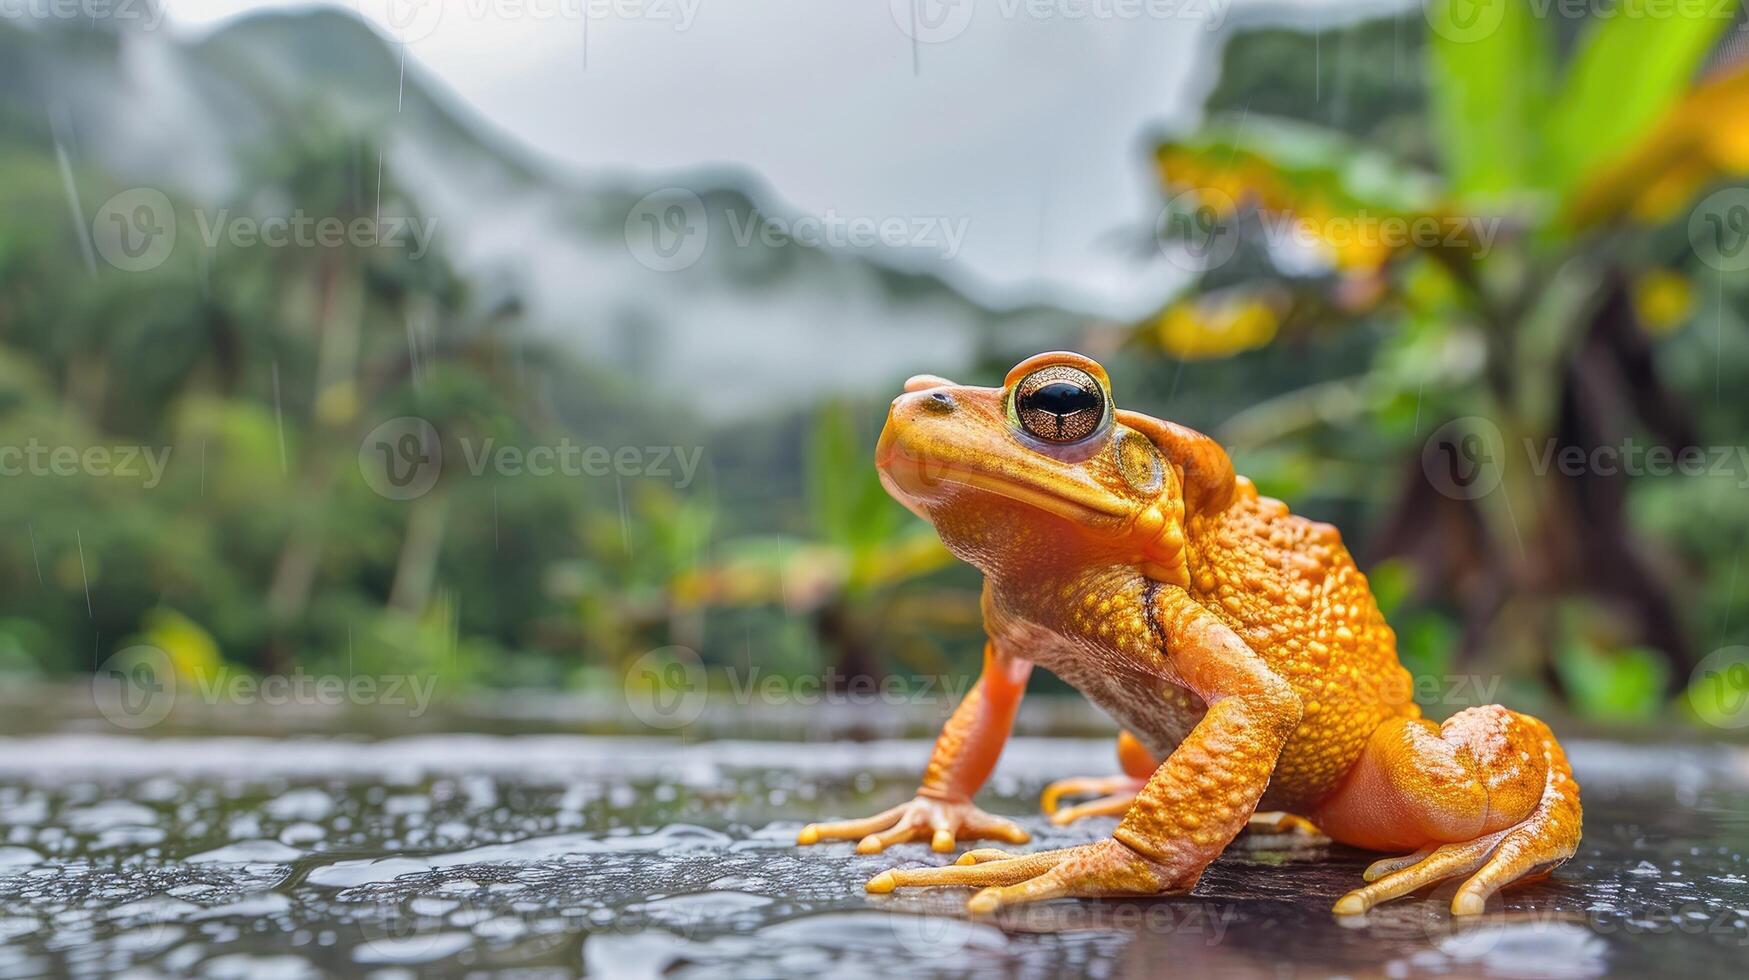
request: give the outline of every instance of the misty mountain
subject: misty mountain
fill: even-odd
[[[883,390],[908,372],[951,372],[979,357],[1019,355],[1074,331],[1083,318],[1045,305],[993,310],[968,297],[932,271],[951,256],[954,228],[901,218],[885,229],[819,226],[785,210],[776,194],[746,173],[722,169],[660,175],[576,174],[534,156],[449,95],[440,83],[358,17],[337,9],[243,16],[198,39],[137,23],[0,22],[0,140],[59,147],[76,167],[95,167],[126,183],[160,188],[195,207],[229,207],[276,130],[315,111],[366,137],[381,150],[382,161],[361,161],[355,196],[373,200],[372,169],[385,168],[435,226],[437,244],[488,300],[519,297],[532,331],[573,344],[594,366],[648,379],[670,396],[720,415],[769,410],[830,390]],[[82,201],[87,218],[100,202]]]

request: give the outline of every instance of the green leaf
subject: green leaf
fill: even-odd
[[[1656,653],[1643,649],[1605,650],[1595,648],[1583,642],[1570,642],[1556,652],[1555,667],[1577,710],[1582,716],[1599,720],[1620,721],[1641,720],[1656,717],[1662,707],[1664,690],[1668,677],[1668,667]]]
[[[871,458],[860,442],[849,406],[834,402],[819,409],[808,447],[808,496],[812,506],[816,533],[827,542],[856,551],[884,542],[899,526],[904,512],[891,503],[880,483]]]
[[[1737,5],[1671,4],[1664,0],[1621,0],[1614,16],[1596,19],[1582,38],[1552,103],[1546,133],[1548,144],[1547,175],[1550,185],[1563,192],[1570,191],[1599,167],[1631,149],[1688,88],[1696,70],[1719,34],[1732,23]]]
[[[1530,4],[1513,0],[1433,0],[1427,11],[1430,26],[1430,90],[1438,144],[1453,191],[1462,199],[1484,198],[1535,187],[1540,133],[1548,103],[1552,57],[1546,28],[1536,20]]]
[[[1235,197],[1250,193],[1261,197],[1266,208],[1288,209],[1314,203],[1333,210],[1413,214],[1436,204],[1438,181],[1432,176],[1336,131],[1295,121],[1250,114],[1209,121],[1194,135],[1167,140],[1156,148],[1156,161],[1169,192],[1184,188],[1221,190]]]

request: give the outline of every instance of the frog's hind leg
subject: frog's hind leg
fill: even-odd
[[[1127,812],[1139,792],[1160,765],[1152,754],[1129,731],[1122,731],[1118,737],[1117,752],[1122,773],[1110,776],[1069,778],[1051,783],[1042,794],[1041,807],[1051,818],[1052,824],[1064,825],[1086,817],[1106,815],[1121,816]],[[1064,797],[1097,796],[1089,802],[1059,809]]]
[[[1395,719],[1380,726],[1339,789],[1312,815],[1318,826],[1337,841],[1372,849],[1414,852],[1373,863],[1362,876],[1370,883],[1343,896],[1334,906],[1337,914],[1353,914],[1443,880],[1470,875],[1451,902],[1454,915],[1478,914],[1492,894],[1509,883],[1538,879],[1575,853],[1581,826],[1579,793],[1563,751],[1542,721],[1495,705],[1463,710],[1439,727],[1424,719]]]

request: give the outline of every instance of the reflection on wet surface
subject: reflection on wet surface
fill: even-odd
[[[951,861],[918,844],[860,857],[846,843],[796,849],[793,834],[807,820],[868,813],[907,797],[929,748],[926,741],[809,744],[570,737],[433,736],[364,742],[305,739],[136,739],[98,735],[0,739],[0,977],[50,973],[298,977],[340,973],[667,976],[880,975],[1103,976],[1141,974],[1591,977],[1611,973],[1738,974],[1749,950],[1749,768],[1739,750],[1574,744],[1573,758],[1586,794],[1586,836],[1579,855],[1551,880],[1510,893],[1477,922],[1454,922],[1445,910],[1454,885],[1382,907],[1357,922],[1336,921],[1328,907],[1357,880],[1366,855],[1291,835],[1244,838],[1209,871],[1193,896],[1143,901],[1056,901],[973,922],[960,913],[966,890],[864,895],[861,883],[883,868]],[[1036,794],[1049,779],[1107,768],[1109,740],[1017,739],[983,800],[992,811],[1022,818],[1040,848],[1089,840],[1110,830],[1109,819],[1058,830],[1036,815]]]

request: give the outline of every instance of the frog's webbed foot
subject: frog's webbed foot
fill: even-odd
[[[1408,855],[1376,861],[1362,875],[1370,883],[1343,896],[1333,908],[1337,914],[1359,914],[1381,903],[1447,879],[1469,876],[1450,904],[1455,916],[1481,913],[1488,898],[1508,884],[1539,879],[1576,852],[1582,819],[1578,789],[1564,754],[1543,722],[1496,706],[1466,709],[1437,727],[1422,720],[1402,720],[1384,725],[1373,735],[1346,790],[1314,814],[1320,825],[1340,841],[1379,848],[1426,845]],[[1499,817],[1517,821],[1501,827]],[[1466,841],[1465,827],[1476,835]]]
[[[985,915],[1005,906],[1062,897],[1089,897],[1145,896],[1186,889],[1194,882],[1194,876],[1188,881],[1113,838],[1096,843],[1023,855],[1010,854],[996,849],[977,849],[962,855],[957,864],[940,868],[896,869],[883,872],[866,883],[869,893],[888,893],[898,887],[927,886],[969,886],[981,889],[966,903],[968,912]]]

